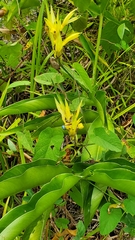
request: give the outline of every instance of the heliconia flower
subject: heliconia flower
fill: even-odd
[[[55,101],[57,108],[60,113],[62,117],[62,119],[65,125],[68,123],[70,123],[73,115],[70,111],[70,109],[66,100],[65,98],[65,106],[63,102],[59,97],[59,103],[55,98]]]
[[[74,13],[77,9],[72,10],[64,19],[62,23],[59,17],[59,12],[58,10],[56,18],[52,7],[51,5],[50,12],[47,8],[47,18],[45,18],[45,22],[47,27],[47,32],[51,41],[52,47],[53,48],[55,57],[57,56],[58,57],[61,55],[63,47],[69,42],[77,38],[80,34],[79,32],[75,32],[71,34],[63,40],[62,35],[62,31],[65,26],[72,22],[76,21],[79,17],[80,16],[74,17],[72,17]]]
[[[64,46],[70,41],[75,39],[79,37],[80,33],[78,32],[74,33],[71,34],[63,40],[63,46]]]
[[[63,123],[64,121],[64,125],[63,127],[68,131],[69,135],[70,136],[72,140],[74,140],[76,136],[77,129],[82,129],[84,127],[82,123],[81,122],[81,118],[77,118],[79,117],[80,109],[81,111],[82,100],[80,103],[78,107],[76,112],[74,114],[72,113],[71,112],[68,104],[66,100],[65,101],[65,106],[63,102],[59,97],[59,103],[55,98],[55,101],[57,108],[60,113],[62,117]]]
[[[74,13],[77,9],[75,9],[71,11],[64,19],[62,24],[61,25],[61,30],[67,25],[72,22],[76,21],[79,17],[80,16],[78,16],[71,18],[72,17]]]

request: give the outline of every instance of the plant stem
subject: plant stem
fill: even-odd
[[[99,50],[101,38],[102,29],[103,21],[103,14],[101,13],[99,17],[99,22],[98,35],[96,47],[95,59],[93,69],[93,78],[92,76],[93,80],[93,85],[97,84],[96,83],[96,79],[97,69],[97,64],[98,60]]]
[[[31,78],[30,93],[30,98],[33,98],[34,96],[35,85],[34,81],[35,71],[36,69],[36,75],[37,73],[37,69],[39,66],[38,67],[40,60],[40,51],[39,47],[40,49],[41,38],[42,24],[42,20],[44,9],[44,1],[43,1],[41,6],[38,18],[36,27],[36,31],[34,39],[33,50],[32,58],[31,75],[30,80]],[[38,47],[38,54],[37,51],[37,45]]]

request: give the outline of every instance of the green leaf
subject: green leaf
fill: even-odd
[[[125,23],[122,23],[122,24],[118,26],[117,31],[118,35],[120,38],[122,40],[124,36],[125,30],[129,30],[128,31],[130,30],[126,27]]]
[[[90,1],[89,9],[88,9],[92,16],[95,17],[99,15],[101,10],[100,11],[100,6],[97,5],[94,1]]]
[[[106,8],[109,1],[110,0],[101,0],[100,11],[102,14],[104,12]]]
[[[74,22],[73,22],[72,26],[74,30],[74,31],[81,32],[87,27],[87,23],[88,17],[86,14],[82,14],[84,15],[80,15],[82,16],[78,18],[80,19],[78,19]]]
[[[6,84],[5,88],[2,93],[0,100],[0,107],[2,107],[2,105],[5,99],[7,92],[10,81],[10,79]]]
[[[83,12],[87,10],[90,4],[90,0],[84,0],[86,1],[78,0],[73,0],[74,3],[76,7],[78,7],[80,12]]]
[[[65,218],[57,218],[55,221],[56,226],[61,229],[65,229],[68,228],[69,220]]]
[[[17,207],[7,213],[0,221],[0,231],[1,235],[0,236],[4,238],[5,239],[12,240],[21,233],[21,231],[25,229],[34,221],[40,217],[43,213],[45,211],[53,205],[56,201],[58,199],[77,183],[79,181],[79,177],[66,173],[68,174],[61,174],[52,179],[49,183],[44,185],[39,192],[34,195],[28,203]]]
[[[4,62],[5,61],[7,66],[13,68],[15,68],[19,62],[22,55],[22,45],[20,43],[16,42],[14,43],[10,44],[12,43],[5,44],[5,45],[0,47],[0,53],[3,60],[4,58]]]
[[[28,0],[21,0],[20,3],[20,5],[21,9],[30,8],[37,6],[41,5],[40,4],[40,1],[38,0],[26,1]]]
[[[83,207],[82,202],[82,197],[81,193],[75,185],[71,190],[69,194],[71,198],[72,198],[75,203],[76,201],[76,204],[80,206],[82,208]]]
[[[22,191],[44,184],[48,182],[55,176],[61,173],[68,172],[72,171],[63,165],[54,165],[54,161],[43,159],[38,161],[37,161],[26,164],[17,165],[6,172],[0,178],[0,187],[1,191],[0,192],[0,199],[2,199]]]
[[[131,196],[128,196],[128,199],[125,199],[123,202],[125,209],[125,211],[131,214],[131,215],[135,215],[135,197]]]
[[[30,82],[28,81],[18,81],[11,83],[8,87],[8,89],[14,88],[22,86],[30,86]]]
[[[92,44],[89,40],[90,39],[87,39],[82,33],[79,38],[81,42],[83,47],[88,54],[92,62],[94,62],[95,58],[95,56],[93,52],[94,50],[94,48]]]
[[[130,12],[132,12],[135,16],[135,1],[133,0],[132,0],[129,2]]]
[[[93,89],[93,84],[92,86],[93,82],[92,79],[90,79],[87,73],[82,66],[82,65],[76,62],[73,64],[73,66],[77,72],[81,79],[81,81],[86,88],[92,93]]]
[[[26,130],[23,131],[25,132],[19,132],[19,131],[16,133],[19,139],[19,140],[25,149],[33,153],[33,143],[30,132]]]
[[[64,80],[63,76],[59,73],[55,72],[48,72],[50,73],[45,73],[35,77],[35,81],[39,83],[45,85],[43,84],[47,85],[51,85],[52,87],[52,85],[60,83],[64,81]]]
[[[103,205],[100,211],[100,218],[99,223],[100,233],[103,235],[107,235],[112,231],[114,230],[117,225],[120,221],[122,216],[122,212],[121,209],[111,209],[110,215],[108,212],[108,209],[110,205],[110,203],[107,203]]]
[[[101,43],[103,47],[109,56],[113,51],[119,50],[120,46],[121,36],[123,41],[124,40],[126,43],[127,44],[132,40],[133,36],[133,27],[130,21],[124,20],[120,22],[117,22],[119,23],[113,21],[109,21],[104,27],[102,32]],[[119,36],[118,34],[119,32]]]
[[[17,149],[14,143],[9,139],[8,140],[8,146],[11,151],[16,152],[17,150]]]
[[[134,164],[132,165],[133,167],[130,166],[127,160],[127,164],[125,164],[121,165],[120,163],[121,161],[119,159],[118,163],[107,161],[109,162],[99,163],[95,164],[85,169],[83,173],[84,178],[94,182],[102,184],[106,186],[109,186],[113,188],[128,194],[135,196],[135,190],[134,192],[135,186],[135,169]]]
[[[126,225],[123,230],[124,230],[124,232],[128,233],[132,236],[134,237],[135,235],[135,216],[129,215],[131,214],[126,214],[122,219],[122,223],[123,221],[125,225],[126,223]]]
[[[105,190],[106,192],[107,187],[102,184],[98,183],[96,183],[94,187],[92,193],[91,200],[90,211],[89,209],[90,213],[90,222],[91,222],[96,212],[97,211],[100,204],[104,196]]]
[[[85,227],[82,221],[79,221],[76,226],[77,230],[77,236],[76,234],[75,238],[72,239],[74,240],[79,240],[84,236],[85,232]]]
[[[53,95],[48,95],[35,98],[31,99],[22,100],[18,102],[12,104],[2,109],[0,109],[0,116],[16,114],[18,114],[30,112],[37,111],[45,109],[52,109],[56,108],[55,102],[54,99],[55,95],[51,94]]]
[[[84,221],[85,228],[87,229],[87,228],[90,223],[90,215],[91,199],[93,187],[89,181],[81,180],[83,181],[80,181],[81,192],[82,196],[83,209]]]
[[[30,240],[41,239],[42,234],[43,236],[43,231],[47,221],[50,215],[50,213],[52,210],[53,206],[50,207],[44,212],[42,216],[41,216],[30,224],[26,229],[24,232],[22,239],[23,240]]]
[[[108,21],[110,22],[107,22],[102,31],[101,42],[103,48],[107,53],[109,55],[113,52],[119,49],[118,48],[116,45],[116,44],[120,42],[120,39],[117,32],[118,24],[112,21]]]
[[[48,158],[55,161],[60,160],[61,151],[60,150],[63,140],[63,132],[61,128],[61,131],[57,129],[53,129],[49,127],[48,127],[40,133],[38,141],[35,147],[35,155],[33,160],[37,160],[41,158]]]
[[[82,78],[76,71],[72,69],[67,66],[64,66],[64,70],[65,72],[63,73],[67,73],[69,77],[73,79],[71,80],[74,80],[78,82],[78,84],[82,86],[85,90],[88,89],[89,91],[89,88],[91,85],[90,81],[92,80],[89,78],[87,74],[86,72],[84,73],[87,79],[86,80],[86,81],[85,83],[85,79]],[[80,70],[83,69],[82,71],[86,71],[82,68],[84,67],[80,67]],[[77,66],[81,66],[80,64]],[[89,79],[88,81],[88,77]],[[89,81],[89,83],[87,82]]]
[[[82,161],[86,161],[90,159],[91,158],[97,161],[98,159],[99,161],[102,157],[102,154],[104,150],[103,148],[95,143],[96,142],[92,140],[91,136],[95,135],[94,134],[94,129],[100,126],[101,128],[103,125],[103,124],[100,118],[98,117],[97,117],[90,126],[87,132],[86,138],[84,142],[84,146],[85,146],[83,149],[81,157]]]
[[[97,144],[98,145],[104,148],[104,149],[118,152],[121,152],[122,148],[122,145],[120,140],[116,134],[102,127],[99,127],[94,129],[94,134],[96,135],[91,136],[91,140]]]
[[[44,219],[42,218],[39,220],[38,220],[36,225],[33,229],[29,237],[29,240],[41,239],[42,237],[43,232],[41,231],[43,231],[44,223]],[[24,240],[24,236],[23,239]]]

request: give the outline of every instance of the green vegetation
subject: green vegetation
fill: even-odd
[[[134,51],[135,47],[135,39],[134,35],[135,27],[135,0],[125,0],[72,0],[67,1],[43,0],[34,0],[30,1],[24,0],[2,0],[0,4],[0,104],[0,209],[0,240],[38,240],[49,239],[56,240],[71,239],[75,240],[100,239],[108,239],[109,235],[120,239],[128,239],[135,236],[135,142],[134,138],[135,110],[135,89],[134,85],[135,65]]]

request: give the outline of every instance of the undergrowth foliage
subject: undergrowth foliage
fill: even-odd
[[[14,1],[16,0],[6,1],[2,0],[0,4],[0,90],[1,94],[0,103],[0,115],[1,119],[0,136],[0,216],[0,240],[29,239],[65,239],[84,240],[92,238],[105,239],[109,236],[125,239],[135,236],[135,151],[134,130],[135,118],[134,113],[135,105],[134,100],[135,96],[134,79],[135,68],[134,49],[135,40],[134,35],[135,28],[134,24],[135,6],[134,0],[123,1],[111,0],[94,1],[90,0],[55,1],[39,0],[28,1],[24,0]]]

